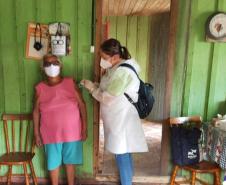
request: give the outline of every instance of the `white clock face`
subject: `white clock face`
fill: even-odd
[[[222,13],[220,13],[218,14],[213,17],[212,18],[209,23],[209,30],[211,35],[217,38],[222,38],[220,37],[226,36],[226,14]]]

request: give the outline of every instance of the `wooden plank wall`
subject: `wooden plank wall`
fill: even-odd
[[[178,26],[177,48],[174,74],[174,84],[172,102],[172,115],[177,115],[181,114],[185,115],[192,114],[199,114],[203,116],[205,120],[209,120],[218,113],[226,113],[226,74],[224,70],[226,66],[225,59],[225,55],[226,43],[216,43],[206,42],[205,37],[205,24],[208,17],[209,16],[216,11],[226,11],[226,0],[213,1],[209,0],[207,4],[205,0],[200,0],[198,1],[187,2],[180,1],[179,28]],[[181,24],[187,21],[189,25]]]
[[[6,0],[8,1],[0,0],[0,84],[0,115],[4,112],[9,113],[31,112],[33,103],[34,85],[39,82],[42,78],[40,70],[39,62],[31,60],[25,58],[26,35],[28,22],[35,22],[48,23],[58,21],[62,21],[69,22],[71,26],[72,55],[62,58],[63,62],[63,74],[67,76],[73,76],[78,82],[84,78],[91,79],[93,76],[93,56],[90,52],[91,39],[92,4],[92,0],[31,0]],[[85,90],[83,93],[87,104],[89,125],[88,126],[89,139],[84,143],[84,165],[78,168],[77,173],[80,174],[91,175],[93,170],[92,161],[93,146],[92,121],[93,116],[92,99]],[[36,149],[36,155],[34,161],[35,170],[38,177],[47,177],[43,149]],[[4,147],[2,147],[2,139],[0,142],[0,154],[4,151]],[[0,132],[1,137],[3,136],[2,130]],[[5,172],[5,170],[1,170],[1,174]],[[0,129],[2,129],[1,121],[0,123]],[[21,171],[16,169],[15,169],[15,171]]]
[[[179,3],[180,8],[178,14],[178,21],[177,44],[174,74],[174,78],[173,93],[171,103],[171,116],[189,115],[196,114],[203,116],[204,120],[211,120],[217,113],[226,114],[226,75],[225,71],[226,67],[225,57],[226,43],[214,43],[206,42],[205,37],[205,24],[208,17],[216,11],[221,11],[226,12],[226,0],[209,0],[187,1],[180,0]],[[211,182],[211,177],[209,176],[204,177]]]
[[[155,99],[155,103],[153,109],[151,113],[148,117],[149,120],[153,120],[161,122],[163,120],[164,116],[163,117],[164,109],[164,102],[166,83],[167,61],[169,33],[169,25],[170,19],[169,13],[161,13],[163,14],[159,14],[151,16],[150,17],[150,45],[149,52],[150,54],[149,59],[149,64],[147,72],[148,72],[148,80],[154,87],[154,91],[153,91]]]
[[[118,39],[121,43],[122,45],[127,47],[133,59],[134,57],[140,65],[141,67],[140,77],[144,80],[148,80],[147,69],[148,71],[149,55],[149,23],[149,17],[145,16],[109,16],[108,19],[110,23],[110,37]]]

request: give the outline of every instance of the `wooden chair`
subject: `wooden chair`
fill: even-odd
[[[6,153],[3,154],[0,158],[0,168],[3,164],[4,165],[8,166],[7,183],[8,185],[11,184],[11,177],[14,176],[20,176],[23,174],[12,174],[12,167],[15,165],[22,165],[24,171],[23,175],[25,176],[26,185],[30,184],[29,183],[29,175],[27,171],[27,165],[29,165],[34,184],[37,185],[37,180],[34,169],[33,165],[32,160],[35,154],[34,151],[35,143],[33,139],[32,118],[32,114],[3,114],[2,116],[3,124],[5,139]]]
[[[174,165],[173,174],[172,172],[171,178],[170,185],[188,183],[192,183],[190,184],[195,185],[195,181],[199,181],[201,184],[208,185],[206,182],[196,177],[196,174],[199,173],[209,173],[214,175],[214,185],[220,185],[220,166],[215,163],[210,162],[208,161],[204,161],[204,160],[196,164],[190,165],[181,166],[177,165]],[[192,123],[199,128],[201,127],[202,122],[202,118],[199,116],[191,116],[189,117],[182,117],[170,118],[168,119],[168,123],[172,126],[190,123]],[[178,170],[180,170],[181,169],[186,170],[190,172],[191,176],[190,175],[190,179],[182,181],[176,181],[176,177]]]

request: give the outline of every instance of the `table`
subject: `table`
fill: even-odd
[[[226,131],[224,131],[216,127],[215,127],[210,123],[204,123],[203,125],[205,150],[206,155],[207,159],[214,161],[219,164],[220,167],[224,170],[226,170]]]

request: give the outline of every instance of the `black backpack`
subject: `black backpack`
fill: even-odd
[[[153,89],[153,87],[152,85],[148,83],[144,83],[139,77],[134,67],[129,64],[125,63],[121,64],[119,66],[131,68],[129,69],[133,70],[136,74],[137,76],[140,81],[140,84],[138,92],[138,101],[136,102],[133,101],[127,93],[124,93],[124,94],[127,98],[136,108],[138,112],[140,118],[143,119],[148,116],[151,111],[153,107],[154,101],[154,97],[152,93]]]

